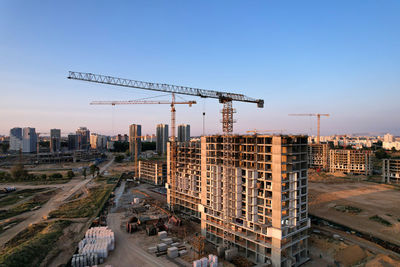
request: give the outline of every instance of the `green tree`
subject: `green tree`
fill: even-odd
[[[71,179],[72,178],[75,176],[74,172],[71,170],[70,169],[67,173],[67,177]]]
[[[83,175],[86,180],[87,172],[87,168],[84,168],[83,171]]]
[[[395,147],[392,147],[391,150],[392,152],[396,152],[397,151]]]
[[[91,173],[94,178],[95,174],[97,166],[93,164],[91,165],[90,165],[89,169],[90,171],[90,175]]]
[[[7,152],[9,148],[9,144],[7,143],[2,143],[0,144],[1,148],[1,150],[4,154],[5,153]]]
[[[381,148],[379,149],[375,152],[375,156],[378,160],[379,159],[389,158],[389,156],[384,149]]]
[[[123,154],[118,154],[120,155],[115,156],[115,162],[117,163],[121,163],[122,161],[125,157]]]
[[[96,172],[98,177],[100,174],[100,169],[97,165],[96,168]]]
[[[60,178],[63,178],[63,175],[60,173],[54,173],[49,176],[54,179]]]

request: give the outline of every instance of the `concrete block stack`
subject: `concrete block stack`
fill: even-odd
[[[87,230],[85,234],[85,238],[79,242],[78,249],[79,253],[73,256],[73,261],[74,267],[87,266],[95,265],[104,262],[102,261],[108,257],[108,252],[114,250],[115,246],[115,239],[114,234],[111,230],[106,227],[94,227]]]
[[[179,256],[178,248],[176,247],[170,247],[169,249],[168,247],[167,254],[169,258],[175,258]]]

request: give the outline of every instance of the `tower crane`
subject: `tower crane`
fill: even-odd
[[[329,114],[323,114],[317,113],[315,114],[289,114],[289,116],[313,116],[317,117],[317,144],[321,143],[320,142],[320,120],[321,116],[325,116],[328,117],[331,115]]]
[[[174,140],[175,136],[175,116],[176,114],[175,105],[180,104],[186,104],[190,107],[194,104],[196,104],[196,101],[194,101],[176,102],[174,92],[172,95],[172,101],[149,101],[139,100],[117,101],[94,101],[89,104],[94,105],[113,105],[111,106],[119,105],[142,104],[169,104],[171,107],[171,125],[172,137]],[[138,144],[137,139],[145,136],[137,136],[137,132],[135,130],[135,135],[134,139],[135,141],[134,162],[134,169],[135,177],[138,177]]]
[[[233,123],[235,122],[232,115],[236,112],[232,106],[233,101],[252,103],[256,103],[258,108],[264,108],[264,100],[251,98],[241,94],[213,90],[209,90],[161,83],[146,82],[91,73],[75,72],[70,71],[67,79],[71,79],[104,84],[126,87],[179,94],[196,96],[204,98],[211,98],[218,99],[221,104],[223,104],[222,113],[223,147],[223,210],[222,212],[224,229],[223,234],[223,241],[224,247],[229,247],[233,236],[231,228],[233,222],[235,190],[234,192],[235,182],[233,160],[233,147],[232,143],[233,139]],[[176,185],[175,172],[176,168],[175,155],[176,146],[175,145],[175,133],[173,131],[170,146],[170,178],[169,187],[171,193],[170,198],[173,207],[176,198],[175,193]]]

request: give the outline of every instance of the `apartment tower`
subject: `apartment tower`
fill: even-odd
[[[158,124],[156,130],[156,149],[157,153],[162,154],[166,154],[167,150],[167,144],[169,140],[169,134],[168,125],[164,124]]]
[[[141,148],[142,150],[141,143],[141,125],[133,124],[131,124],[129,128],[129,150],[131,158],[133,161],[135,154],[135,143],[138,145],[137,150],[138,156],[141,152]],[[135,136],[136,138],[136,143],[135,140]]]
[[[190,125],[184,124],[180,124],[182,125],[178,125],[177,141],[180,142],[186,142],[190,141]]]
[[[22,152],[25,153],[32,153],[37,151],[37,136],[35,130],[35,128],[28,127],[24,127],[26,128],[23,128],[23,133],[22,148]]]
[[[177,144],[176,151],[177,168],[174,177],[168,176],[167,185],[167,200],[171,209],[179,210],[201,219],[201,225],[202,233],[208,241],[220,247],[229,244],[229,248],[237,249],[239,253],[257,264],[272,264],[272,266],[297,266],[308,260],[308,231],[310,224],[308,217],[307,186],[308,182],[307,155],[307,136],[267,135],[234,135],[230,137],[231,152],[230,173],[228,181],[224,175],[223,136],[203,136],[200,141],[194,141]],[[225,192],[225,188],[230,188]]]
[[[90,130],[89,130],[85,127],[81,127],[75,131],[78,139],[78,148],[76,149],[84,150],[88,150],[90,147]]]
[[[23,141],[22,132],[22,128],[16,127],[17,128],[12,128],[10,131],[10,145],[9,150],[12,151],[18,151],[22,150]]]
[[[61,130],[59,129],[51,129],[50,132],[50,152],[57,152],[61,151]]]

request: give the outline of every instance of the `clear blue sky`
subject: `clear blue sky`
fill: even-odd
[[[288,132],[316,134],[316,119],[305,117],[288,117],[288,113],[330,113],[332,117],[322,120],[322,134],[380,132],[390,132],[400,135],[400,1],[176,1],[11,1],[0,1],[0,134],[8,134],[10,128],[17,126],[32,126],[45,133],[51,128],[61,128],[65,134],[85,125],[93,132],[108,134],[127,133],[129,123],[142,124],[143,133],[154,133],[156,123],[170,123],[169,106],[89,106],[91,100],[124,100],[142,98],[159,94],[140,90],[105,86],[65,79],[69,70],[97,73],[148,81],[167,83],[242,93],[251,97],[265,99],[265,109],[257,109],[255,104],[235,103],[237,123],[234,132],[242,133],[249,129],[284,129]],[[191,124],[193,135],[201,134],[203,109],[207,115],[206,123],[207,133],[221,132],[218,100],[205,100],[183,95],[186,100],[198,100],[199,104],[192,108],[177,106],[177,122]]]

